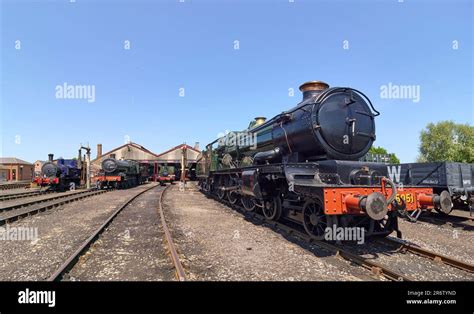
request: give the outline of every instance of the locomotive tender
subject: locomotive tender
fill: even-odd
[[[73,159],[67,159],[59,158],[56,162],[53,162],[54,154],[48,154],[48,161],[42,165],[40,177],[34,178],[33,182],[42,187],[48,187],[52,190],[62,191],[67,190],[75,190],[80,184],[80,178],[81,170],[78,166],[77,161]]]
[[[452,206],[450,198],[446,194],[436,195],[431,187],[417,187],[406,185],[400,190],[388,177],[387,165],[381,163],[359,162],[358,159],[366,154],[375,140],[375,117],[379,115],[368,98],[361,92],[349,87],[339,87],[329,88],[328,84],[318,81],[311,81],[300,86],[304,99],[293,108],[278,115],[267,121],[260,116],[242,132],[231,132],[207,145],[198,164],[197,171],[201,189],[233,204],[240,202],[246,211],[260,210],[267,220],[287,219],[302,224],[307,233],[315,239],[322,240],[329,228],[342,227],[357,227],[364,228],[366,236],[375,235],[385,236],[395,231],[401,236],[398,228],[397,214],[415,210],[436,207],[447,211]]]

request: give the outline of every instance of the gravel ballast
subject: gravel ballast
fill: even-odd
[[[305,244],[289,239],[267,227],[257,225],[244,219],[242,215],[228,207],[204,196],[196,187],[195,183],[190,182],[185,191],[181,192],[177,186],[172,186],[166,193],[164,197],[164,210],[167,221],[187,273],[188,279],[193,280],[256,281],[261,280],[280,281],[299,281],[303,280],[326,281],[374,280],[369,272],[357,266],[352,266],[347,262],[335,257],[331,254],[313,246],[304,247]]]
[[[157,210],[162,187],[156,187],[138,197],[119,213],[90,249],[72,269],[68,275],[68,280],[95,280],[102,281],[106,280],[139,281],[166,281],[175,280],[175,273],[173,265],[167,251],[168,250],[160,220]]]
[[[0,240],[0,249],[2,253],[0,259],[0,280],[45,280],[100,226],[115,209],[136,193],[150,186],[144,185],[130,189],[113,191],[88,198],[58,207],[8,224],[9,228],[23,227],[36,229],[38,238],[32,241],[26,240]]]

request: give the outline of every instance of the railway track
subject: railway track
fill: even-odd
[[[289,235],[293,235],[307,243],[313,244],[334,254],[335,255],[362,267],[370,271],[375,275],[380,276],[392,281],[414,281],[411,277],[393,270],[389,267],[368,259],[345,248],[339,245],[327,242],[314,240],[304,232],[290,226],[284,221],[269,221],[261,214],[254,212],[248,212],[240,206],[218,198],[217,196],[209,195],[212,198],[236,210],[244,216],[260,223],[264,223],[270,226],[274,229],[285,231]],[[408,252],[441,263],[472,273],[474,272],[474,266],[456,259],[416,246],[408,242],[394,238],[385,238],[377,240],[378,242],[395,247],[397,252],[404,253]]]
[[[163,207],[163,197],[166,191],[171,185],[168,185],[163,191],[160,196],[159,207],[158,205],[158,210],[161,220],[163,228],[170,252],[171,258],[176,271],[176,275],[179,281],[185,281],[186,278],[184,270],[179,258],[179,257],[170,232],[168,228],[164,214]]]
[[[98,228],[80,245],[78,249],[69,256],[60,266],[46,281],[61,281],[65,275],[72,269],[79,259],[98,238],[117,216],[121,212],[132,202],[141,195],[154,188],[159,187],[159,185],[155,185],[140,192],[130,198],[122,205],[113,212],[102,225]],[[183,281],[185,280],[185,274],[169,231],[164,218],[162,203],[163,196],[168,186],[160,192],[159,205],[157,210],[160,215],[162,224],[164,230],[173,264],[176,270],[176,275],[178,280]]]
[[[25,207],[35,204],[52,201],[52,200],[56,200],[64,198],[67,198],[71,196],[84,194],[87,193],[93,192],[95,190],[81,190],[79,191],[53,194],[52,196],[44,197],[46,198],[34,199],[27,200],[20,202],[16,203],[16,202],[12,203],[2,204],[2,206],[0,206],[0,212],[13,210],[18,208]],[[29,195],[32,196],[37,196],[35,195]],[[40,196],[42,195],[41,193]]]
[[[31,191],[16,193],[10,194],[0,195],[0,202],[5,201],[21,198],[32,197],[32,196],[43,195],[49,193],[53,192],[52,191],[44,190],[43,191],[39,190],[34,190],[36,191]]]
[[[82,191],[77,193],[58,196],[52,198],[42,199],[34,201],[30,201],[20,204],[16,206],[11,205],[0,209],[4,211],[7,210],[8,212],[0,215],[0,226],[11,222],[46,210],[52,208],[88,197],[90,197],[107,192],[104,190],[93,190],[91,191]]]
[[[466,230],[474,230],[474,216],[464,216],[452,214],[448,215],[443,215],[435,213],[426,214],[422,215],[418,218],[418,221],[439,225],[446,225],[448,226],[462,228]]]
[[[31,182],[29,181],[20,181],[18,182],[8,183],[4,183],[0,184],[0,190],[3,190],[12,189],[26,187],[30,186]]]
[[[467,272],[474,273],[474,265],[452,258],[424,248],[415,245],[406,241],[390,237],[390,238],[379,239],[378,241],[384,244],[391,245],[397,247],[397,250],[403,253],[409,252],[422,257],[428,258],[436,262],[442,263],[462,270]]]
[[[284,223],[279,221],[269,221],[261,214],[254,212],[248,212],[240,206],[235,204],[232,204],[226,200],[222,200],[213,195],[208,195],[212,198],[236,210],[244,216],[260,223],[265,223],[276,230],[281,230],[285,232],[289,235],[293,235],[307,243],[312,244],[332,253],[336,256],[344,259],[350,262],[360,266],[370,271],[373,275],[382,277],[391,281],[413,281],[413,279],[409,277],[391,269],[388,267],[353,253],[332,243],[314,240],[310,236],[303,232],[291,227]]]

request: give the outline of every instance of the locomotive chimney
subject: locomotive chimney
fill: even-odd
[[[97,158],[100,158],[102,155],[102,144],[97,144]]]
[[[299,88],[303,93],[303,100],[305,100],[311,97],[315,96],[319,94],[330,86],[326,83],[321,81],[310,81],[302,84]]]
[[[48,154],[48,159],[51,163],[53,160],[54,154]]]
[[[194,149],[198,150],[199,152],[200,148],[200,143],[199,142],[195,142]]]
[[[256,117],[255,120],[255,126],[258,126],[264,123],[265,123],[266,119],[266,117]]]

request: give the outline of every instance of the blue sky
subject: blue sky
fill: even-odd
[[[229,1],[205,0],[131,1],[83,0],[41,1],[1,0],[1,88],[0,107],[1,157],[13,156],[30,161],[44,158],[52,151],[56,156],[75,157],[80,143],[89,143],[95,149],[97,143],[102,143],[105,151],[123,144],[127,138],[158,153],[183,142],[193,145],[197,140],[204,146],[226,130],[242,130],[256,116],[271,117],[295,105],[302,98],[297,86],[308,80],[324,80],[332,86],[349,86],[363,91],[382,114],[376,119],[377,139],[375,144],[397,154],[402,162],[414,161],[418,154],[419,132],[427,123],[449,119],[459,123],[473,123],[473,1],[446,0],[442,1],[389,0],[341,1],[278,0]],[[56,98],[56,86],[65,84],[95,86],[95,101]],[[420,101],[380,98],[381,86],[389,84],[420,87]],[[294,88],[294,97],[289,96],[289,88]],[[131,49],[125,49],[125,41],[129,41]],[[180,88],[184,88],[184,97],[180,97]]]

